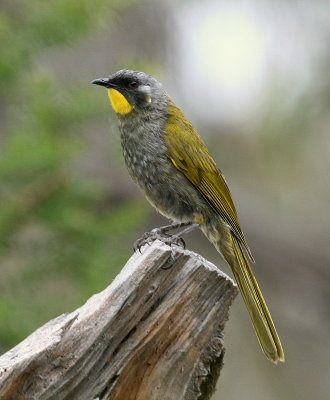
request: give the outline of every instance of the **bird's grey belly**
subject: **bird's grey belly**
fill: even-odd
[[[124,157],[129,172],[133,180],[138,184],[145,194],[150,203],[163,215],[175,221],[200,223],[204,222],[210,212],[210,208],[199,193],[181,172],[176,169],[170,160],[166,155],[160,152],[150,155],[150,153],[144,149],[140,151],[135,148],[133,153],[124,147]]]

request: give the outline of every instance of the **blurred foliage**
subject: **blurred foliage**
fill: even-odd
[[[131,4],[131,0],[91,2],[87,0],[56,0],[49,2],[38,0],[4,1],[0,13],[0,41],[1,45],[0,70],[0,90],[3,101],[0,110],[2,116],[0,162],[0,349],[4,351],[21,340],[29,333],[52,317],[78,306],[93,293],[104,288],[116,274],[132,250],[121,244],[121,239],[140,222],[144,215],[143,209],[132,201],[114,201],[109,187],[75,167],[75,163],[80,154],[88,147],[86,139],[81,133],[88,122],[109,112],[109,107],[98,91],[91,90],[90,82],[76,83],[71,87],[61,86],[51,70],[40,70],[34,61],[40,53],[51,46],[64,47],[86,34],[94,31],[104,24],[108,26],[117,11]]]
[[[48,2],[41,0],[15,0],[11,1],[4,1],[0,13],[0,27],[1,49],[0,67],[1,85],[3,90],[24,71],[28,68],[29,64],[37,52],[50,46],[57,46],[71,43],[82,35],[105,24],[109,25],[116,11],[132,3],[134,0],[112,1],[100,0],[96,3],[86,0],[55,0]]]

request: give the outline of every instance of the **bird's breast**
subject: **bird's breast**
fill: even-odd
[[[173,220],[180,221],[189,221],[198,223],[202,223],[211,210],[199,193],[181,172],[177,170],[168,156],[168,152],[167,145],[164,139],[164,121],[151,120],[153,121],[138,123],[121,123],[120,128],[124,159],[130,174],[133,179],[141,188],[149,201],[160,213]]]
[[[159,180],[157,175],[161,169],[164,175],[168,167],[167,162],[167,149],[165,141],[163,139],[163,125],[162,121],[145,121],[137,120],[133,122],[122,122],[120,127],[121,131],[121,139],[124,158],[128,169],[133,179],[143,188],[148,188],[157,184]]]

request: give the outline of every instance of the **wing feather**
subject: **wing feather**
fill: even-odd
[[[197,132],[179,109],[172,103],[168,106],[168,117],[166,127],[166,139],[169,151],[168,155],[173,164],[194,186],[204,197],[212,207],[230,227],[237,238],[243,246],[253,262],[252,255],[238,221],[237,213],[226,181],[220,170],[218,169],[207,148]],[[180,139],[178,139],[178,132],[180,132]]]

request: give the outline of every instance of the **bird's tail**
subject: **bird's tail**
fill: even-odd
[[[278,335],[270,313],[262,294],[256,279],[253,273],[249,262],[237,239],[232,234],[232,245],[234,252],[234,256],[231,256],[227,261],[230,265],[241,292],[245,303],[248,310],[258,339],[262,349],[267,358],[276,363],[285,360],[283,349]]]
[[[264,353],[268,359],[275,363],[285,360],[284,353],[282,346],[271,316],[256,279],[253,273],[249,262],[238,240],[233,234],[228,232],[220,238],[210,237],[209,232],[205,231],[204,232],[224,257],[232,269],[233,273],[249,313],[259,342]]]

